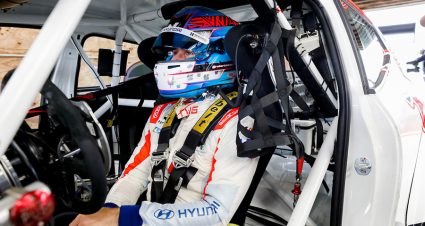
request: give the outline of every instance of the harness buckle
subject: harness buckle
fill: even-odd
[[[174,167],[176,168],[189,167],[193,162],[193,160],[191,156],[187,156],[187,155],[179,151],[173,156]]]
[[[151,160],[154,166],[158,166],[162,161],[167,160],[168,156],[169,156],[169,152],[163,151],[165,152],[160,152],[156,151],[151,154]]]

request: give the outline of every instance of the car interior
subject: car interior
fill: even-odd
[[[286,143],[281,142],[255,147],[255,151],[240,152],[240,156],[261,158],[251,185],[245,198],[232,219],[232,223],[240,225],[287,225],[300,194],[324,142],[333,121],[339,117],[340,127],[347,127],[347,96],[333,33],[327,21],[331,20],[321,11],[320,4],[314,0],[298,1],[276,1],[290,25],[292,30],[280,29],[272,11],[261,1],[232,1],[204,1],[202,5],[236,14],[242,10],[250,12],[250,17],[231,30],[224,40],[223,47],[232,58],[240,75],[235,83],[243,102],[239,117],[257,117],[259,111],[264,118],[256,118],[256,124],[266,124],[267,128],[257,125],[253,130],[261,135],[266,130],[275,136],[292,138]],[[68,212],[91,213],[100,207],[108,190],[119,177],[138,142],[153,106],[170,100],[159,96],[153,71],[158,58],[151,50],[155,37],[149,37],[137,44],[137,55],[140,61],[128,68],[120,67],[120,83],[114,86],[79,88],[75,87],[74,94],[70,99],[51,81],[47,81],[42,90],[41,106],[30,110],[26,118],[40,116],[38,128],[30,128],[24,121],[5,155],[0,158],[1,168],[6,173],[0,175],[0,192],[12,187],[25,186],[35,181],[42,181],[49,186],[56,198],[55,219]],[[343,190],[345,166],[344,160],[347,130],[339,128],[333,154],[306,225],[328,225],[338,220]],[[95,74],[111,78],[113,69],[113,50],[105,49],[100,52]],[[161,11],[165,21],[181,8],[198,3],[200,1],[177,1],[162,5]],[[350,2],[341,0],[340,10],[356,11]],[[102,114],[97,113],[108,101],[111,107]],[[85,63],[83,53],[79,51],[79,62]],[[127,59],[124,53],[120,65],[126,65]],[[264,137],[250,134],[244,131],[255,139],[264,139]],[[258,70],[257,65],[263,60],[263,70]],[[256,103],[261,103],[261,109],[255,108]],[[142,193],[139,202],[147,197]],[[270,56],[265,60],[261,58],[264,54]],[[271,42],[277,34],[277,43]],[[133,100],[131,105],[123,100]],[[135,40],[123,39],[134,44]],[[278,90],[286,90],[284,94]]]

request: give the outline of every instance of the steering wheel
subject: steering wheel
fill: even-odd
[[[84,113],[80,108],[75,106],[49,79],[42,89],[41,94],[47,99],[49,104],[48,109],[49,113],[57,118],[69,134],[68,138],[78,147],[78,158],[65,158],[59,154],[59,159],[62,170],[59,181],[55,180],[60,190],[62,200],[66,206],[70,207],[75,211],[86,214],[96,212],[103,205],[107,192],[107,187],[105,173],[105,167],[104,162],[105,156],[102,155],[97,142],[92,135],[93,131],[89,131],[88,126],[83,117]],[[90,190],[91,195],[83,200],[75,194],[76,187],[74,182],[82,175],[91,183]]]

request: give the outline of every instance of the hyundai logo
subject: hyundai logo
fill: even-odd
[[[165,220],[170,219],[174,217],[174,212],[172,210],[166,209],[159,209],[155,211],[154,216],[158,219]]]

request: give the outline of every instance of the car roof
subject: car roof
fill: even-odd
[[[123,0],[119,1],[115,0],[92,0],[76,30],[77,33],[85,34],[94,33],[114,37],[117,28],[120,24],[121,18],[121,14],[120,10],[123,3],[127,9],[126,14],[127,20],[135,31],[140,34],[142,38],[147,38],[155,35],[159,33],[162,27],[166,26],[167,20],[162,18],[161,7],[167,4],[176,3],[180,1],[160,0]],[[42,25],[58,1],[46,0],[39,0],[37,1],[31,1],[0,13],[0,24],[27,26],[42,26]],[[246,21],[251,20],[257,17],[255,13],[249,5],[239,6],[220,10],[237,21]],[[136,16],[144,19],[138,22],[130,21]],[[128,41],[134,41],[130,35],[127,35],[125,39]]]

